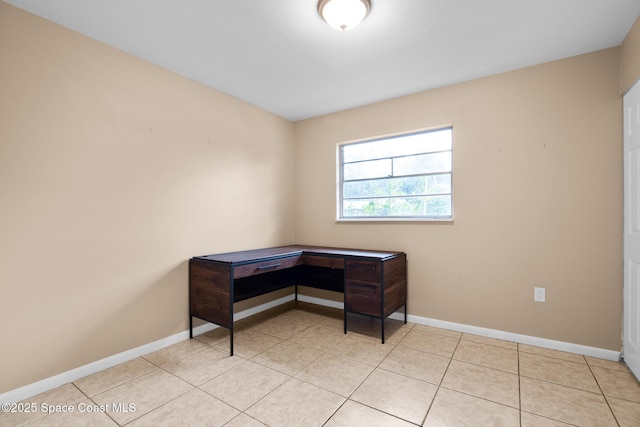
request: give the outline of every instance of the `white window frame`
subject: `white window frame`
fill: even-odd
[[[453,203],[453,126],[450,125],[433,128],[413,131],[386,136],[354,141],[344,142],[337,144],[337,199],[336,222],[386,222],[390,221],[411,222],[421,221],[440,222],[452,222],[454,210]],[[409,155],[396,155],[384,157],[393,163],[396,159],[422,155],[427,154],[446,153],[450,153],[451,159],[451,168],[447,171],[442,171],[416,174],[416,176],[443,175],[450,175],[450,188],[448,193],[439,192],[437,193],[423,193],[419,197],[440,196],[449,196],[451,205],[450,214],[422,215],[409,215],[387,216],[378,215],[346,216],[344,214],[343,204],[345,200],[343,192],[344,188],[344,168],[345,164],[343,155],[344,147],[355,144],[363,144],[396,139],[400,140],[404,137],[410,137],[415,135],[424,134],[441,131],[448,130],[451,132],[451,145],[449,150],[440,150],[428,151],[424,153],[416,153]],[[386,178],[397,178],[392,174]],[[385,179],[385,177],[373,178],[374,179]],[[347,162],[347,164],[353,164],[358,162]],[[347,180],[348,183],[356,180]],[[400,196],[391,196],[391,198]]]

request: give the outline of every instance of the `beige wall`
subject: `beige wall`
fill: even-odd
[[[409,314],[613,350],[621,350],[622,291],[622,174],[621,163],[622,127],[618,47],[584,55],[295,123],[296,157],[296,240],[301,243],[326,244],[407,251],[408,256]],[[454,125],[454,223],[335,223],[336,143],[444,125]],[[547,288],[547,303],[533,302],[533,285]]]
[[[1,393],[188,329],[187,260],[194,255],[291,243],[293,239],[293,126],[290,122],[108,47],[0,2],[0,288]]]
[[[632,28],[627,35],[621,46],[621,61],[620,80],[622,93],[626,93],[630,88],[640,77],[640,17],[639,17]]]

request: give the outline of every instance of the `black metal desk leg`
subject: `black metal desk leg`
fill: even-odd
[[[344,323],[344,334],[347,334],[347,311],[345,310],[343,311]]]

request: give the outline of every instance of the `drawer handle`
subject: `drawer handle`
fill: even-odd
[[[267,269],[276,268],[282,265],[281,263],[276,263],[278,264],[274,264],[263,266],[257,267],[257,270],[263,270]]]

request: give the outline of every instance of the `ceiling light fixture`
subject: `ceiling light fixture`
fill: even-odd
[[[371,6],[370,0],[320,0],[318,4],[318,11],[321,17],[332,27],[338,30],[343,31],[351,30],[355,27],[366,17],[370,10]]]

